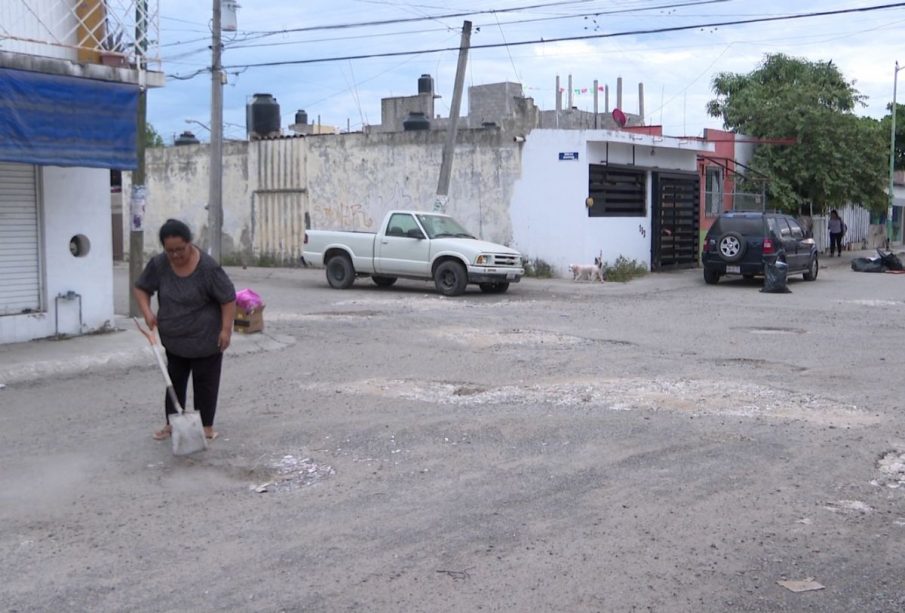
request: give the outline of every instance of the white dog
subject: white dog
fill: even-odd
[[[573,276],[573,281],[595,281],[604,282],[604,263],[601,255],[595,258],[593,265],[570,264],[569,269]]]

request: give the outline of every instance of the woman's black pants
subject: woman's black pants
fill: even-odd
[[[188,382],[190,374],[193,382],[194,407],[200,414],[203,427],[209,427],[213,426],[217,405],[219,390],[223,353],[219,352],[213,355],[201,358],[185,358],[166,351],[167,361],[167,368],[180,404],[185,407]],[[170,415],[177,412],[167,394],[165,401],[165,407],[168,424]]]
[[[832,256],[835,248],[836,252],[841,256],[842,244],[842,238],[843,234],[841,233],[830,233],[830,255]]]

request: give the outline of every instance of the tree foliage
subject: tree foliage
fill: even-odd
[[[161,147],[165,145],[163,139],[150,122],[145,123],[145,131],[144,140],[146,148],[157,147]]]
[[[894,165],[896,170],[905,170],[905,105],[896,103],[896,110],[895,141]],[[888,167],[889,141],[892,127],[891,125],[891,113],[882,119],[881,126],[886,145],[887,165]],[[891,103],[886,107],[890,109],[892,105]]]
[[[772,53],[753,71],[747,74],[720,73],[713,79],[712,89],[716,97],[707,104],[710,116],[721,117],[726,128],[748,136],[766,138],[796,138],[797,145],[760,144],[751,163],[753,168],[767,176],[768,199],[773,207],[796,210],[802,205],[811,204],[815,211],[824,211],[853,202],[878,210],[885,208],[884,177],[884,141],[880,121],[857,117],[853,111],[863,98],[832,62],[814,62]]]

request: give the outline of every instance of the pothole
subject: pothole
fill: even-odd
[[[384,315],[386,312],[374,310],[347,310],[343,311],[317,312],[310,314],[315,317],[371,317]]]
[[[778,368],[788,372],[804,372],[809,370],[805,367],[761,359],[751,358],[729,358],[721,360],[713,360],[717,365],[735,365],[750,366],[756,368]]]
[[[454,382],[384,379],[371,379],[339,384],[323,383],[305,383],[301,388],[330,394],[340,389],[343,393],[383,397],[444,405],[452,405],[478,409],[484,407],[507,406],[546,407],[550,410],[670,411],[692,415],[719,415],[808,421],[823,425],[856,426],[874,423],[879,418],[857,407],[813,394],[769,387],[745,381],[629,378],[621,379],[598,379],[594,378],[493,386]]]
[[[878,459],[877,466],[880,476],[876,479],[871,481],[871,484],[895,489],[905,486],[905,453],[893,450],[885,453]]]
[[[765,326],[761,327],[736,327],[731,329],[745,331],[753,334],[766,335],[780,335],[790,334],[799,335],[808,333],[804,329],[789,327],[780,327]]]
[[[273,460],[269,464],[269,475],[265,481],[251,485],[250,489],[256,493],[293,491],[304,487],[313,485],[336,474],[335,470],[329,465],[317,463],[309,457],[299,457],[288,454]]]
[[[853,500],[839,500],[829,502],[823,507],[826,509],[833,512],[852,515],[865,515],[870,513],[874,510],[872,507],[861,501]]]
[[[547,331],[524,329],[494,330],[452,329],[448,328],[442,330],[434,331],[435,335],[450,341],[476,348],[509,347],[555,349],[565,349],[594,342],[591,340],[576,336]]]

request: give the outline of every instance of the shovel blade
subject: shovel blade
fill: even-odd
[[[194,411],[170,416],[170,422],[172,429],[171,437],[173,453],[178,456],[186,455],[205,450],[207,445],[199,413]]]

